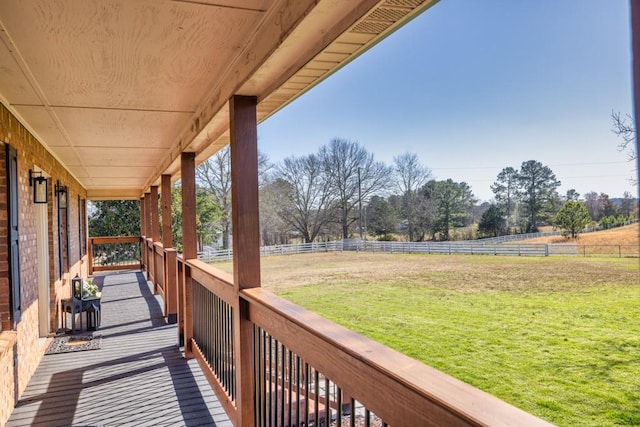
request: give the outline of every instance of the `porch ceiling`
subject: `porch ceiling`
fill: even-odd
[[[258,121],[263,120],[438,0],[35,0],[3,0],[0,4],[0,99],[40,141],[87,189],[89,198],[138,198],[151,185],[157,185],[161,174],[179,175],[179,156],[182,151],[196,152],[199,163],[229,142],[227,100],[234,94],[258,96]]]

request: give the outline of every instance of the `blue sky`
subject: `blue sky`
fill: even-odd
[[[614,198],[626,191],[637,192],[628,180],[635,174],[633,164],[617,148],[619,140],[611,131],[611,111],[631,113],[631,57],[628,0],[443,0],[260,125],[258,131],[260,149],[275,163],[288,156],[309,154],[336,137],[359,141],[377,158],[391,166],[394,156],[407,152],[415,152],[436,179],[452,179],[469,183],[478,199],[488,200],[494,197],[489,187],[503,167],[519,167],[523,161],[538,160],[551,168],[562,182],[561,193],[572,187],[582,194],[590,191],[605,192]]]

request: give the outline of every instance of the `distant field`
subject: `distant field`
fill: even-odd
[[[640,425],[640,272],[638,259],[609,259],[566,257],[518,257],[330,253],[262,258],[262,280],[265,287],[298,304],[499,397],[525,410],[559,425],[576,426]],[[215,264],[230,271],[230,264]]]
[[[554,236],[523,240],[523,242],[548,243],[576,243],[580,245],[623,245],[632,246],[630,245],[640,246],[640,223],[596,232],[579,234],[578,239],[567,239],[561,236]]]

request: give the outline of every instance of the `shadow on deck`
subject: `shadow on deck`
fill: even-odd
[[[59,354],[45,355],[6,426],[28,426],[35,425],[58,426],[87,425],[116,426],[232,426],[195,360],[185,360],[177,345],[177,325],[168,325],[162,315],[161,301],[154,295],[143,274],[138,271],[113,273],[96,276],[94,282],[102,286],[102,323],[99,332],[102,336],[102,349]]]

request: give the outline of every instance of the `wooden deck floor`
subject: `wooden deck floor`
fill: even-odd
[[[97,276],[95,283],[103,282],[102,297],[102,325],[98,333],[103,336],[101,349],[45,356],[12,414],[7,426],[170,426],[232,426],[194,359],[185,361],[176,345],[177,333],[175,325],[167,325],[162,315],[159,299],[155,297],[141,272],[119,272]]]

